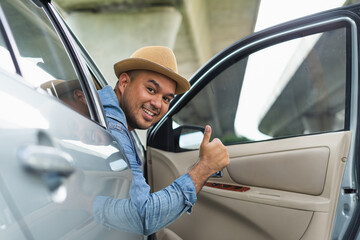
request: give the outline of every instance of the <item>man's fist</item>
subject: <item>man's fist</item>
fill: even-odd
[[[227,149],[219,139],[217,138],[213,139],[210,143],[211,132],[211,128],[208,124],[205,129],[203,140],[200,146],[199,161],[205,163],[210,170],[209,175],[210,176],[214,173],[220,171],[228,165],[230,161],[229,159],[229,155]]]

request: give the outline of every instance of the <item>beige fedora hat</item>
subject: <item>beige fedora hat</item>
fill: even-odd
[[[132,54],[131,57],[120,61],[114,64],[115,73],[118,78],[124,72],[132,70],[148,70],[156,72],[164,75],[175,81],[177,84],[175,94],[180,94],[185,92],[190,89],[190,85],[188,81],[183,77],[178,74],[176,58],[173,52],[170,48],[162,46],[147,46],[139,49]]]

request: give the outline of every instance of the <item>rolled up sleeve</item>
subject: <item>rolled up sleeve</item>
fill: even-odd
[[[191,213],[192,208],[197,200],[195,187],[193,182],[189,175],[185,174],[176,180],[169,186],[157,192],[153,193],[146,192],[140,193],[137,188],[140,186],[132,184],[132,187],[136,194],[142,194],[128,199],[118,199],[106,196],[98,196],[94,199],[92,208],[95,221],[100,224],[109,227],[140,234],[149,235],[161,229],[170,224],[180,217],[184,212]]]

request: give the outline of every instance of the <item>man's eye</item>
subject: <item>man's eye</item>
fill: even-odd
[[[163,98],[166,103],[170,103],[171,99],[167,97],[165,97]]]
[[[147,88],[150,93],[154,93],[156,91],[152,88],[149,87]]]

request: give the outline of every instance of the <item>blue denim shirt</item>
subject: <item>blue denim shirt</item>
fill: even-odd
[[[133,176],[129,199],[118,199],[107,196],[98,196],[94,198],[92,208],[95,221],[106,226],[140,234],[149,235],[159,230],[172,223],[185,212],[191,213],[191,209],[197,199],[195,186],[189,175],[185,174],[177,179],[169,186],[155,193],[150,193],[150,188],[146,181],[140,168],[141,161],[137,155],[132,136],[128,130],[125,115],[121,109],[114,91],[110,86],[107,86],[98,92],[105,112],[106,118],[110,131],[124,151],[129,161]]]

